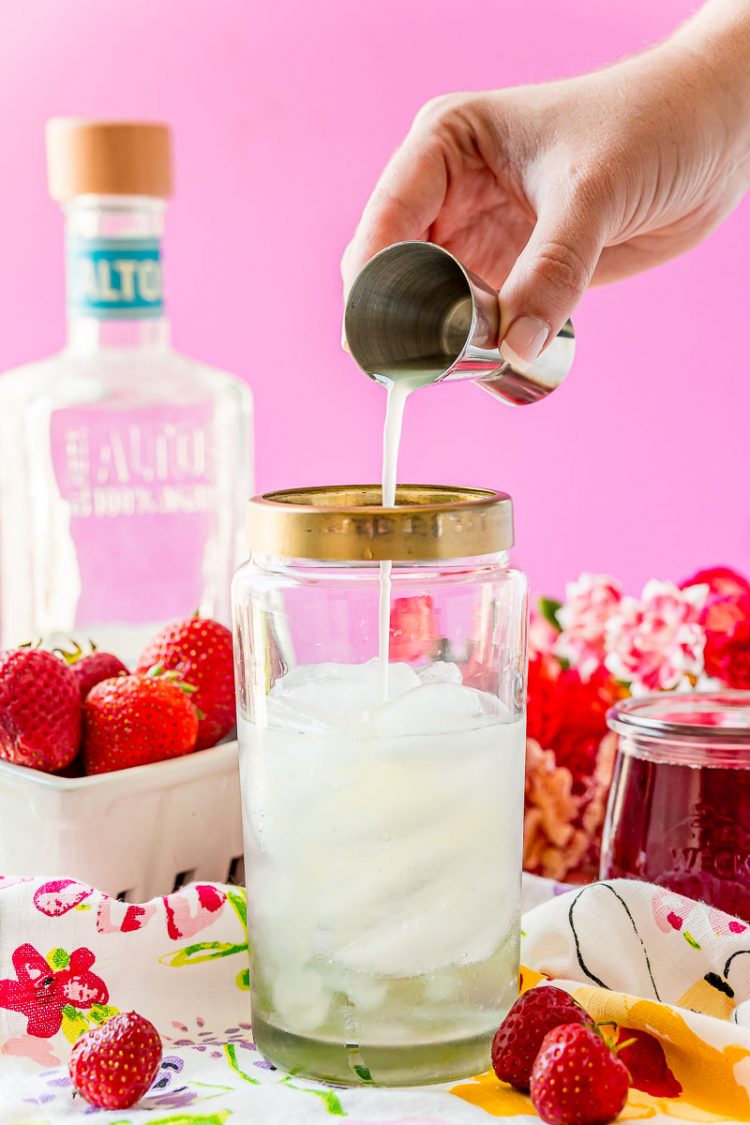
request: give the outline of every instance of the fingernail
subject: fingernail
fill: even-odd
[[[345,328],[345,319],[342,323],[341,346],[344,352],[349,353],[350,350],[347,342]]]
[[[504,359],[512,364],[518,360],[525,363],[531,363],[539,356],[547,340],[550,328],[536,317],[522,316],[513,322],[501,345],[500,350]]]

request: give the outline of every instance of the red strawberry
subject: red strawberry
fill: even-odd
[[[79,684],[82,703],[92,688],[101,681],[120,675],[128,675],[128,669],[119,658],[109,653],[97,651],[94,644],[90,641],[91,649],[87,654],[77,642],[72,642],[72,647],[68,649],[60,647],[53,650],[71,669]]]
[[[69,1062],[69,1073],[76,1090],[93,1106],[104,1109],[118,1110],[132,1107],[151,1087],[162,1059],[162,1042],[156,1029],[150,1021],[134,1012],[116,1014],[101,1025],[82,1034],[74,1045]]]
[[[78,644],[74,643],[72,651],[61,648],[54,650],[71,669],[78,682],[82,703],[92,688],[101,681],[120,675],[128,675],[128,669],[119,658],[109,653],[97,651],[92,643],[91,652],[85,653]]]
[[[156,677],[129,675],[103,681],[92,689],[84,704],[85,733],[84,738],[84,761],[87,773],[92,774],[146,764],[190,753],[195,749],[198,729],[197,711],[191,699],[179,685],[173,681]]]
[[[40,649],[22,648],[0,654],[0,757],[16,764],[51,772],[64,768],[75,758],[79,748],[81,728],[81,703],[77,683],[71,671],[51,653]]]
[[[495,1035],[492,1046],[492,1064],[498,1078],[521,1090],[528,1091],[532,1067],[546,1033],[563,1024],[579,1023],[593,1027],[595,1023],[582,1007],[565,991],[553,986],[542,986],[530,990],[516,1000]]]
[[[78,682],[82,701],[86,699],[93,687],[104,680],[129,674],[129,670],[119,658],[109,653],[96,651],[83,656],[71,666]]]
[[[136,671],[144,672],[155,666],[160,666],[169,671],[177,671],[183,679],[197,689],[193,701],[203,716],[200,721],[197,749],[213,746],[231,730],[236,721],[232,637],[231,632],[218,622],[195,616],[167,626],[153,638],[138,660]]]
[[[630,1080],[628,1070],[596,1030],[574,1023],[569,1023],[552,1030],[545,1036],[532,1070],[530,1088],[532,1102],[540,1117],[550,1125],[603,1125],[614,1120],[622,1110],[627,1099]]]

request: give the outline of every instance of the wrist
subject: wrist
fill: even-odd
[[[735,150],[738,162],[744,165],[745,173],[750,182],[750,0],[711,0],[690,20],[675,32],[673,36],[658,48],[667,66],[681,73],[683,80],[692,86],[693,104],[700,114],[713,114],[723,128],[727,144]]]

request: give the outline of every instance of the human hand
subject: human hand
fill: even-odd
[[[452,251],[464,264],[499,290],[502,347],[508,358],[533,359],[561,328],[589,283],[614,281],[659,264],[696,244],[737,205],[750,180],[750,62],[750,7],[745,0],[729,0],[722,10],[738,9],[742,35],[710,40],[704,27],[699,38],[691,38],[691,25],[665,44],[600,72],[551,84],[437,98],[420,111],[410,132],[383,173],[341,263],[346,291],[363,264],[383,246],[405,239],[429,239]],[[722,6],[717,0],[702,15]]]

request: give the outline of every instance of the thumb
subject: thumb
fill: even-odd
[[[569,201],[561,207],[559,197],[542,206],[532,235],[514,265],[499,294],[501,314],[501,351],[507,360],[520,359],[528,363],[535,359],[566,322],[590,282],[605,241],[603,216],[592,213],[592,205],[581,200]]]

